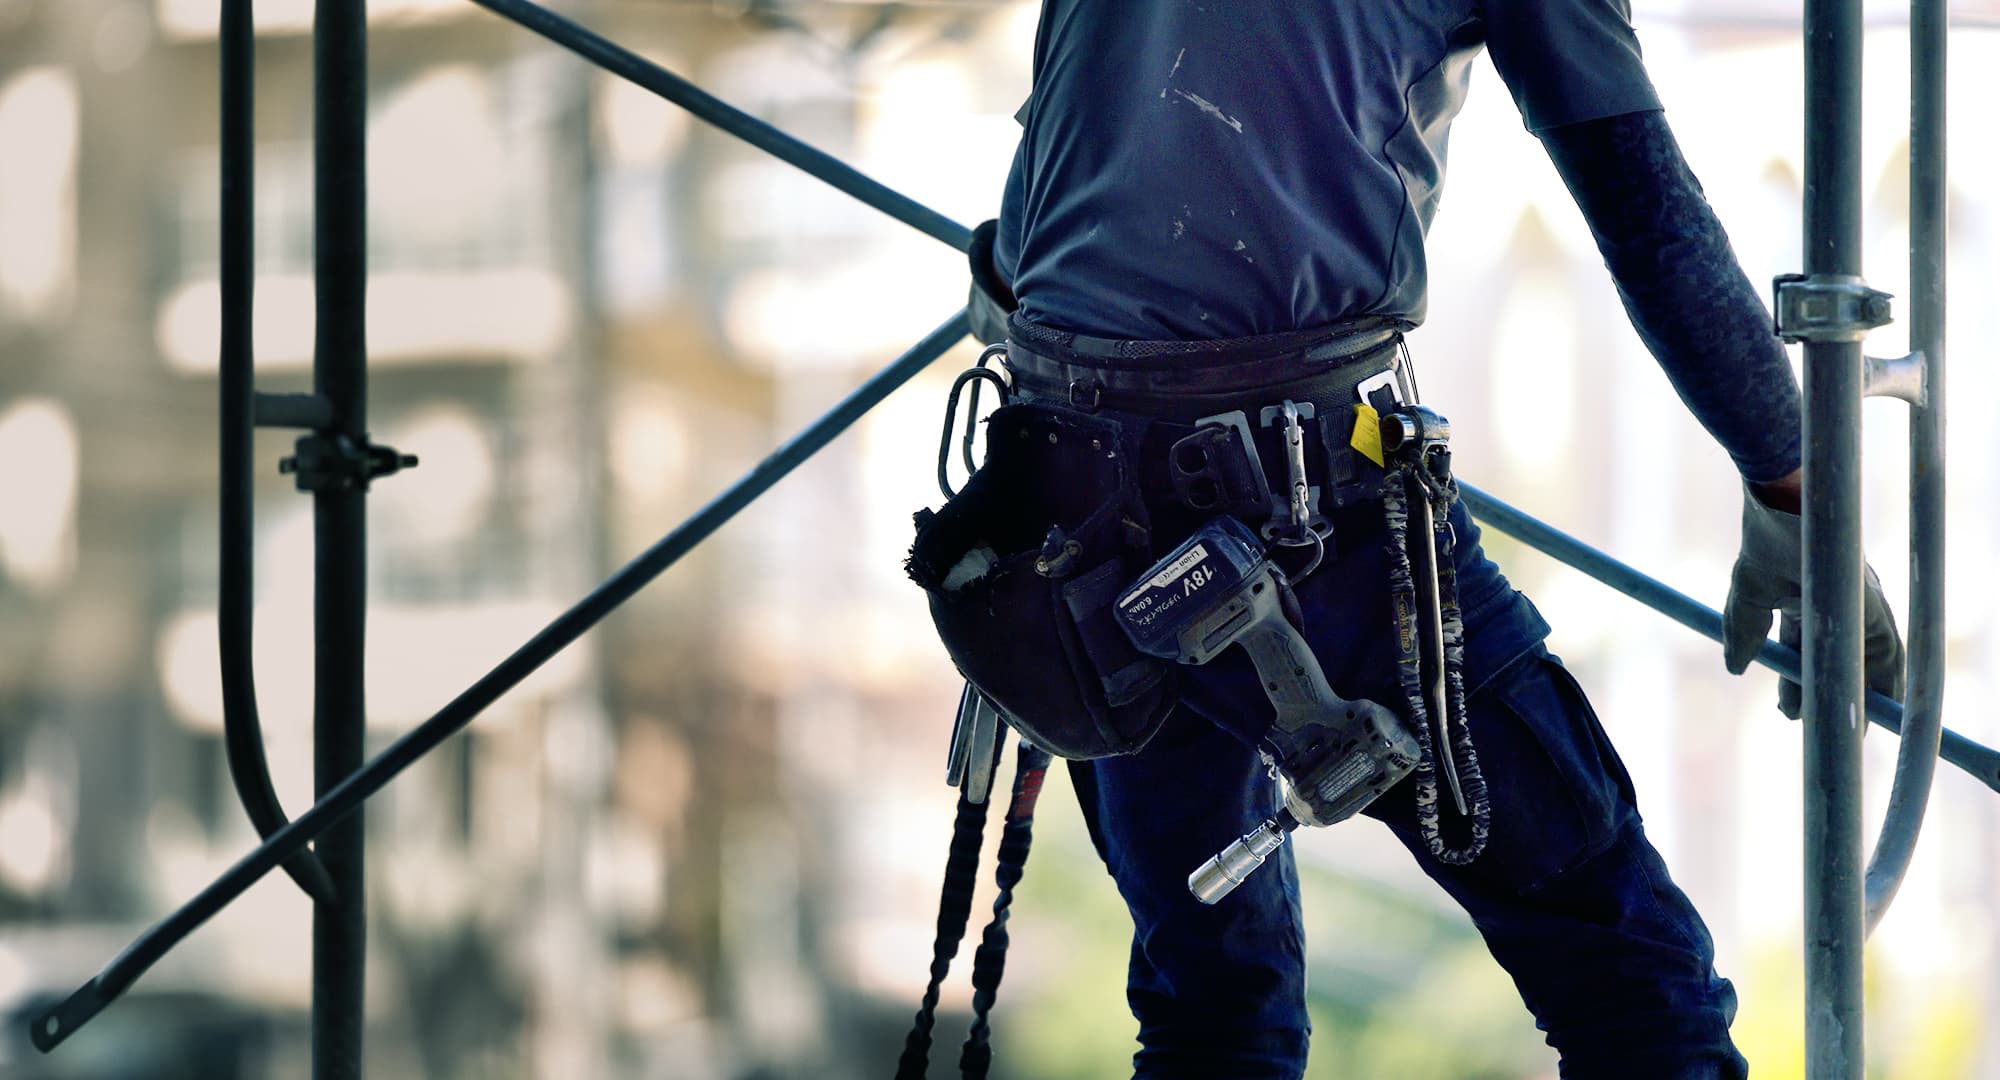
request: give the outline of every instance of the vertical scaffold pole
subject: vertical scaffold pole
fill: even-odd
[[[1804,611],[1804,749],[1806,1063],[1809,1080],[1860,1080],[1863,1074],[1862,993],[1864,922],[1860,764],[1863,614],[1859,503],[1861,342],[1812,339],[1805,342]],[[1860,0],[1808,0],[1805,11],[1805,117],[1804,268],[1809,281],[1859,281],[1860,268],[1860,154],[1863,26]]]
[[[356,448],[366,444],[365,292],[366,288],[366,14],[363,0],[317,0],[314,31],[315,220],[316,336],[313,385],[330,406],[333,423],[320,435]],[[365,483],[325,485],[314,491],[315,543],[315,789],[321,797],[361,766],[364,749],[363,651],[367,579]],[[313,943],[313,1075],[316,1080],[358,1080],[362,1073],[365,953],[364,814],[356,813],[323,832],[316,848],[334,883],[335,898],[315,907]]]

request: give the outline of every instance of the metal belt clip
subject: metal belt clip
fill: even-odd
[[[1373,393],[1378,390],[1387,390],[1391,400],[1398,405],[1404,404],[1405,400],[1401,381],[1396,368],[1392,367],[1359,383],[1355,386],[1355,395],[1358,402],[1374,404]]]
[[[1258,530],[1267,541],[1282,536],[1302,539],[1302,531],[1325,535],[1328,521],[1320,511],[1320,487],[1306,482],[1306,421],[1315,417],[1311,402],[1286,402],[1258,409],[1258,425],[1268,429],[1283,420],[1287,485],[1280,493],[1270,489],[1270,474],[1264,471],[1264,462],[1256,450],[1256,440],[1250,431],[1250,419],[1241,409],[1200,418],[1195,424],[1234,429],[1252,471],[1264,487],[1264,521]]]
[[[1449,420],[1428,407],[1420,405],[1408,405],[1397,411],[1383,414],[1380,419],[1382,444],[1387,453],[1406,460],[1417,466],[1427,483],[1444,481],[1449,479],[1449,445],[1451,426]]]
[[[937,469],[939,488],[947,499],[955,498],[958,492],[951,486],[948,475],[951,442],[956,420],[961,391],[970,383],[972,388],[961,449],[964,467],[968,477],[980,468],[972,453],[977,428],[980,381],[989,381],[995,385],[1003,405],[1007,403],[1012,387],[1004,364],[1006,345],[989,345],[983,352],[975,366],[961,373],[955,380],[949,393],[945,420],[941,433]],[[987,366],[995,358],[1004,361],[999,370]]]
[[[1268,429],[1281,425],[1287,479],[1282,490],[1277,489],[1266,471],[1246,412],[1239,410],[1198,418],[1196,432],[1177,441],[1170,452],[1170,469],[1176,493],[1186,505],[1199,511],[1228,514],[1259,522],[1262,539],[1286,547],[1313,547],[1314,553],[1307,565],[1292,574],[1296,581],[1312,571],[1323,557],[1332,522],[1320,511],[1321,489],[1308,479],[1304,434],[1306,422],[1315,419],[1315,406],[1287,400],[1259,411],[1259,426]]]
[[[1310,528],[1313,494],[1305,473],[1304,441],[1301,408],[1288,399],[1280,406],[1284,424],[1284,435],[1287,461],[1291,522],[1295,532]]]

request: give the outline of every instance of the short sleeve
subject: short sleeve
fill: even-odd
[[[1488,48],[1530,131],[1538,132],[1551,127],[1661,108],[1658,98],[1645,70],[1627,0],[1486,0],[1483,5]]]

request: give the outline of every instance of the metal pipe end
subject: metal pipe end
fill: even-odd
[[[71,1034],[99,1013],[117,995],[103,993],[99,978],[93,978],[60,1004],[30,1020],[30,1038],[37,1050],[45,1054],[51,1052]]]

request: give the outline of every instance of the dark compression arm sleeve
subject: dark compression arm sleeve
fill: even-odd
[[[1726,450],[1745,479],[1760,482],[1784,476],[1799,466],[1802,414],[1800,391],[1763,301],[1744,273],[1660,111],[1649,111],[1553,127],[1538,135],[1588,222],[1634,326],[1689,409]]]

